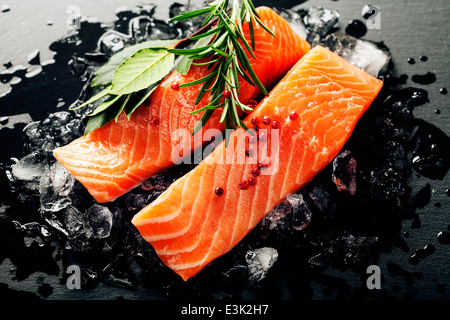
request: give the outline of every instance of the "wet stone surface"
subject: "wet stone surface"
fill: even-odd
[[[54,148],[68,143],[83,134],[86,115],[96,106],[69,112],[68,107],[85,101],[97,91],[89,85],[95,72],[111,55],[129,45],[147,40],[182,38],[196,30],[201,20],[172,23],[165,17],[155,17],[155,5],[142,5],[134,8],[117,8],[113,27],[108,29],[99,23],[83,21],[78,32],[53,43],[54,59],[45,63],[39,60],[39,52],[30,52],[29,60],[38,70],[4,63],[5,69],[0,72],[0,82],[12,84],[11,92],[1,97],[0,133],[8,152],[0,157],[1,170],[0,243],[10,244],[0,247],[0,263],[13,265],[8,277],[19,283],[40,272],[47,276],[36,280],[37,288],[33,293],[11,289],[0,279],[0,295],[14,295],[53,299],[58,286],[66,286],[67,266],[76,265],[81,268],[81,289],[94,291],[103,285],[145,295],[148,289],[154,298],[175,299],[186,297],[214,299],[295,298],[308,299],[320,297],[381,299],[388,298],[414,298],[414,293],[405,294],[396,290],[368,291],[363,284],[355,287],[333,271],[354,272],[359,279],[368,265],[382,263],[381,256],[397,250],[406,254],[405,265],[390,261],[386,263],[388,273],[409,288],[423,275],[411,268],[434,258],[449,241],[448,223],[433,234],[434,243],[411,247],[409,234],[420,229],[425,210],[434,202],[436,192],[443,194],[442,207],[448,209],[449,191],[435,189],[432,182],[446,177],[450,163],[448,150],[449,138],[440,128],[414,116],[415,110],[426,108],[430,102],[427,86],[439,80],[433,73],[414,73],[412,87],[407,84],[408,76],[396,74],[389,48],[381,43],[365,40],[363,36],[338,27],[340,15],[337,10],[314,6],[297,9],[278,9],[309,42],[322,44],[385,82],[382,92],[357,125],[351,137],[338,156],[303,189],[290,195],[268,214],[255,229],[228,254],[216,260],[187,284],[162,264],[150,245],[144,241],[130,221],[134,214],[153,201],[177,179],[194,167],[181,165],[150,178],[134,190],[110,203],[98,205],[80,183],[55,161],[51,152]],[[439,278],[434,296],[447,295],[450,284]],[[184,4],[174,3],[169,11],[170,18],[187,9]],[[414,190],[410,182],[415,175],[428,179]],[[318,285],[324,288],[319,295],[312,290]],[[18,113],[15,106],[21,106],[19,121],[14,122]],[[55,87],[51,92],[42,89],[50,84]],[[401,232],[409,223],[411,232]],[[25,97],[33,93],[33,102]],[[417,56],[417,62],[426,62]]]

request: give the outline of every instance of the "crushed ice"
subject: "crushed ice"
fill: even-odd
[[[268,247],[262,247],[264,248],[253,249],[246,252],[245,258],[248,266],[249,280],[253,282],[258,282],[263,280],[268,274],[270,270],[278,260],[278,252],[276,249]]]
[[[52,113],[44,120],[30,122],[23,130],[26,142],[25,146],[26,156],[15,160],[7,174],[13,192],[22,203],[33,202],[36,198],[41,217],[49,226],[67,238],[66,247],[75,250],[78,245],[89,246],[89,240],[106,239],[110,236],[119,213],[107,206],[97,204],[80,183],[73,178],[53,157],[51,153],[54,148],[64,145],[83,135],[85,117],[96,105],[69,112],[64,111]],[[164,39],[183,38],[195,31],[201,23],[201,19],[174,23],[153,18],[155,5],[142,5],[136,9],[118,8],[116,14],[119,19],[116,25],[116,30],[108,30],[99,38],[97,52],[85,54],[84,58],[75,57],[69,63],[75,76],[82,76],[89,80],[98,64],[105,61],[113,54],[131,44],[153,39]],[[338,11],[321,7],[312,7],[306,10],[277,10],[280,14],[290,20],[295,31],[311,43],[324,45],[352,63],[375,76],[382,74],[388,69],[391,57],[389,50],[380,44],[336,33],[332,33],[337,25],[340,16]],[[321,212],[328,211],[331,205],[330,195],[324,188],[316,187],[307,194],[292,194],[267,214],[262,224],[268,226],[269,230],[302,230],[308,226],[312,217],[311,203]],[[125,196],[123,212],[139,210],[158,197],[178,176],[164,173],[153,177]],[[263,247],[247,251],[245,256],[248,266],[250,280],[258,282],[265,278],[278,259],[278,252],[275,248]],[[333,180],[340,191],[354,194],[356,190],[355,169],[356,163],[349,152],[342,152],[333,163]],[[16,227],[29,232],[38,232],[44,237],[52,233],[47,226],[39,223],[29,223],[21,224],[15,220]],[[4,82],[12,81],[19,72],[26,73],[26,67],[16,66],[0,73],[0,79]],[[137,234],[133,234],[139,243],[136,256],[140,257],[147,254],[148,246]],[[79,100],[73,103],[83,102],[93,93],[88,81],[80,93]],[[175,3],[169,9],[170,18],[187,10],[187,6]],[[349,235],[339,243],[368,242],[372,244],[372,239],[358,238]],[[306,200],[307,195],[312,202],[308,204]],[[153,263],[149,259],[145,264]]]
[[[391,60],[391,55],[389,49],[381,43],[360,39],[347,35],[339,33],[333,33],[323,38],[319,43],[320,44],[325,47],[336,53],[352,64],[355,65],[363,70],[376,77],[380,76],[388,71]]]
[[[356,161],[350,151],[346,150],[334,158],[333,163],[333,168],[332,179],[336,186],[339,191],[345,192],[351,195],[355,195],[356,191]]]
[[[278,230],[288,230],[293,229],[299,231],[307,227],[310,222],[312,214],[308,204],[305,200],[302,194],[294,193],[288,195],[285,199],[273,209],[267,213],[263,221],[263,225],[267,225],[269,230],[277,229]]]

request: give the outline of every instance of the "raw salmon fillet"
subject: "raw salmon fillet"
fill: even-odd
[[[173,147],[179,142],[172,140],[172,134],[178,129],[185,129],[192,132],[202,113],[193,115],[189,113],[208,104],[211,96],[205,95],[197,106],[194,102],[202,85],[192,86],[175,90],[170,87],[174,83],[183,84],[206,76],[209,72],[206,66],[197,66],[193,65],[187,75],[182,75],[175,70],[166,77],[150,97],[151,101],[150,105],[141,105],[128,120],[125,113],[121,114],[117,122],[113,121],[87,135],[77,139],[67,145],[54,150],[54,156],[76,179],[80,181],[98,202],[109,202],[124,194],[155,174],[173,165],[172,156]],[[277,37],[272,36],[262,28],[254,28],[256,48],[254,52],[256,60],[248,54],[250,62],[256,74],[265,87],[269,88],[282,78],[291,67],[310,49],[310,45],[293,31],[287,22],[270,8],[260,6],[257,11],[262,21]],[[259,89],[240,78],[240,99],[244,104],[260,95]],[[217,109],[201,131],[196,134],[202,137],[205,130],[212,128],[223,130],[223,126],[219,121],[222,109]],[[202,139],[191,135],[191,151],[202,146]],[[243,24],[245,38],[250,41],[248,24]]]
[[[323,47],[317,45],[299,61],[244,121],[249,128],[253,126],[252,119],[259,119],[259,131],[254,135],[259,141],[251,143],[252,136],[243,130],[232,132],[229,146],[222,143],[194,169],[175,182],[157,199],[133,217],[132,221],[145,240],[149,242],[164,263],[185,280],[191,278],[214,259],[229,251],[262,220],[264,216],[289,194],[297,191],[304,186],[337,155],[351,134],[357,122],[381,90],[382,82]],[[247,161],[242,162],[242,148],[255,150],[256,161],[249,161],[255,156],[250,156]],[[265,115],[271,118],[268,126],[261,122]],[[271,153],[259,152],[271,145],[270,149]],[[258,164],[258,160],[267,163],[265,168]],[[241,189],[242,181],[247,182],[247,188]],[[261,174],[256,177],[252,174],[255,170]],[[222,194],[216,192],[216,188],[221,188]],[[277,137],[279,144],[273,144]]]

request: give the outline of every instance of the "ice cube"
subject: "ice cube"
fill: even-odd
[[[52,234],[48,227],[37,222],[29,222],[22,224],[20,222],[13,220],[12,222],[17,230],[19,230],[25,233],[28,237],[32,237],[34,238],[38,236],[40,236],[44,241],[44,239],[48,239]]]
[[[64,214],[66,211],[64,210],[56,212],[46,211],[41,210],[40,213],[41,213],[41,217],[47,222],[47,224],[56,230],[62,233],[63,235],[68,236],[68,233],[62,221],[63,221]]]
[[[65,111],[59,111],[61,112],[57,112],[50,114],[49,114],[48,118],[50,121],[50,128],[59,127],[66,125],[71,119],[71,117],[72,117],[70,113]]]
[[[278,229],[288,229],[289,225],[287,216],[292,212],[292,205],[286,200],[284,200],[269,212],[266,215],[263,222],[263,225],[268,226],[269,230]]]
[[[69,60],[68,64],[70,67],[74,76],[78,76],[76,77],[83,75],[86,69],[87,65],[85,59],[80,57],[74,56],[73,56],[71,60]]]
[[[144,181],[141,185],[141,188],[146,191],[155,190],[164,190],[172,184],[176,179],[175,175],[168,172],[165,173],[157,174]]]
[[[291,27],[298,35],[304,39],[308,38],[308,31],[305,26],[304,21],[302,17],[299,13],[294,10],[289,9],[275,8],[276,12],[281,16],[288,21]]]
[[[405,172],[405,173],[409,171],[409,164],[407,160],[407,153],[405,149],[401,143],[391,140],[387,140],[381,149],[379,163],[384,165],[384,167],[389,168],[393,168],[396,172],[401,173]]]
[[[257,282],[261,281],[266,277],[270,270],[278,260],[278,252],[276,249],[268,247],[261,247],[263,248],[254,249],[247,251],[245,257],[248,267],[249,276],[249,280],[253,282]]]
[[[304,199],[302,194],[289,194],[285,199],[291,204],[292,208],[292,227],[296,230],[301,230],[307,227],[311,219],[312,214],[308,206],[308,205]]]
[[[367,236],[355,235],[347,233],[342,237],[342,242],[341,246],[345,249],[343,250],[336,250],[336,252],[345,252],[345,256],[343,262],[347,265],[359,265],[365,263],[371,259],[372,253],[378,241],[378,237],[372,236]]]
[[[331,204],[331,200],[330,195],[328,191],[321,187],[314,187],[312,191],[310,192],[309,196],[315,205],[321,212],[325,212],[326,211],[330,208]]]
[[[40,121],[33,121],[24,127],[23,132],[27,141],[32,144],[39,144],[39,140],[41,139],[40,125],[39,127]]]
[[[149,200],[151,196],[151,194],[139,194],[129,193],[126,195],[125,202],[127,210],[131,211],[144,208],[148,203]]]
[[[171,5],[169,8],[169,17],[172,18],[173,18],[180,15],[182,13],[187,11],[186,6],[186,5],[175,2],[176,3],[171,4]]]
[[[141,15],[145,15],[151,17],[154,15],[157,5],[150,3],[145,4],[143,3],[136,6],[139,10],[139,14]]]
[[[87,190],[78,180],[75,180],[72,190],[69,195],[71,199],[74,206],[80,210],[84,211],[86,210],[94,204],[97,203],[90,193]]]
[[[356,189],[356,161],[350,151],[346,150],[338,155],[333,161],[333,165],[332,180],[335,184],[338,191],[345,192],[351,195],[355,195]]]
[[[61,196],[68,196],[72,190],[75,180],[75,179],[59,162],[55,162],[51,167],[51,182],[54,190],[57,195]]]
[[[126,44],[130,41],[131,37],[127,35],[117,31],[113,30],[108,30],[99,38],[98,44],[100,51],[109,55],[112,55],[118,52],[124,48]]]
[[[27,125],[23,130],[26,140],[26,148],[30,151],[42,150],[51,152],[55,147],[67,144],[81,135],[84,129],[83,118],[65,111],[51,113],[45,120],[32,122]]]
[[[40,177],[49,169],[48,160],[47,154],[42,151],[35,151],[24,157],[12,166],[12,174],[14,179],[24,181],[39,181]]]
[[[309,224],[312,214],[306,202],[301,194],[289,194],[284,201],[280,203],[274,208],[266,214],[263,220],[262,225],[266,227],[270,230],[278,229],[279,230],[288,230],[292,228],[296,230],[302,230]]]
[[[106,238],[110,235],[111,227],[112,229],[113,216],[112,212],[107,207],[95,204],[89,208],[86,212],[88,219],[93,231],[93,238],[100,239]]]
[[[150,26],[150,25],[152,21],[149,17],[145,16],[139,16],[130,20],[129,26],[131,35],[137,43],[141,42],[147,39]]]
[[[334,9],[325,8],[320,6],[314,6],[316,7],[311,7],[305,11],[300,11],[299,14],[303,16],[303,21],[308,31],[308,35],[306,40],[313,45],[317,43],[331,31],[337,26],[339,19],[340,15],[338,11]]]
[[[391,55],[389,49],[384,44],[366,40],[358,39],[354,37],[339,33],[332,33],[319,42],[323,46],[338,54],[352,64],[364,70],[370,74],[376,77],[386,73],[390,69]]]
[[[77,118],[70,121],[65,125],[60,127],[59,130],[55,130],[54,132],[59,134],[56,136],[58,139],[59,145],[65,145],[67,144],[76,138],[82,136],[84,131],[85,125],[82,118]]]
[[[86,221],[86,215],[73,206],[69,206],[65,211],[64,222],[66,232],[69,239],[74,239],[80,237],[86,239],[90,239],[93,234],[93,229],[91,225]]]
[[[150,31],[148,37],[149,40],[154,40],[163,39],[161,40],[173,39],[180,35],[173,23],[168,23],[164,21],[155,19],[152,19],[152,21],[150,24]]]
[[[64,209],[68,207],[72,203],[71,199],[67,197],[57,198],[58,197],[53,198],[47,194],[48,195],[43,195],[41,198],[41,211],[50,212],[59,212]]]
[[[319,254],[313,256],[308,260],[308,264],[313,268],[317,269],[321,269],[325,268],[330,264],[330,260],[327,256],[327,255],[323,253],[319,253]]]
[[[116,8],[115,11],[116,16],[120,19],[125,19],[123,18],[130,16],[132,12],[132,10],[127,7],[129,6],[124,5]]]
[[[23,130],[25,135],[26,141],[26,149],[31,152],[40,151],[52,151],[55,147],[55,141],[50,135],[46,128],[48,125],[38,121],[34,122],[30,122]]]
[[[48,213],[55,213],[59,212],[64,209],[71,204],[71,199],[68,197],[62,197],[55,191],[54,186],[52,182],[52,171],[48,170],[41,176],[40,181],[40,202],[41,206],[40,208],[41,212]]]
[[[181,33],[180,38],[184,38],[187,37],[199,29],[202,25],[204,18],[205,17],[199,16],[191,19],[182,21],[178,21],[174,23],[174,28]],[[197,5],[199,4],[189,0],[187,4],[174,3],[170,6],[169,11],[169,17],[172,18],[181,14],[181,13],[193,10],[200,9]]]
[[[398,195],[404,194],[406,191],[406,184],[403,173],[397,172],[392,168],[381,167],[374,170],[370,170],[367,172],[362,172],[360,181],[364,187],[361,191],[365,202],[382,202],[392,199],[396,199]]]

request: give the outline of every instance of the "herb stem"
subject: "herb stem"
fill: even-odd
[[[250,84],[258,87],[263,94],[267,95],[267,91],[258,78],[248,58],[257,59],[254,53],[255,47],[253,22],[257,28],[261,27],[266,28],[259,19],[256,10],[250,0],[234,0],[229,10],[228,8],[229,0],[215,0],[209,4],[209,8],[202,11],[196,10],[181,14],[176,20],[186,19],[196,16],[200,13],[209,14],[204,22],[214,23],[211,30],[205,32],[209,35],[214,36],[208,44],[194,50],[190,49],[180,49],[172,50],[172,53],[180,54],[191,60],[191,63],[198,64],[204,63],[212,68],[210,75],[214,75],[214,79],[207,76],[182,86],[204,83],[198,97],[202,98],[206,91],[210,91],[211,99],[208,105],[191,113],[206,112],[211,112],[218,108],[222,108],[220,122],[225,122],[225,128],[231,126],[235,129],[243,124],[240,118],[241,112],[253,109],[242,103],[239,98],[240,89],[239,82],[239,75]],[[244,36],[243,26],[244,22],[249,24],[250,42]],[[197,63],[195,60],[208,58],[210,61]],[[224,91],[228,91],[232,94],[222,97]],[[194,35],[194,39],[200,38],[199,32]],[[222,103],[217,104],[218,99],[223,99]],[[195,102],[199,103],[201,99],[197,98]]]

